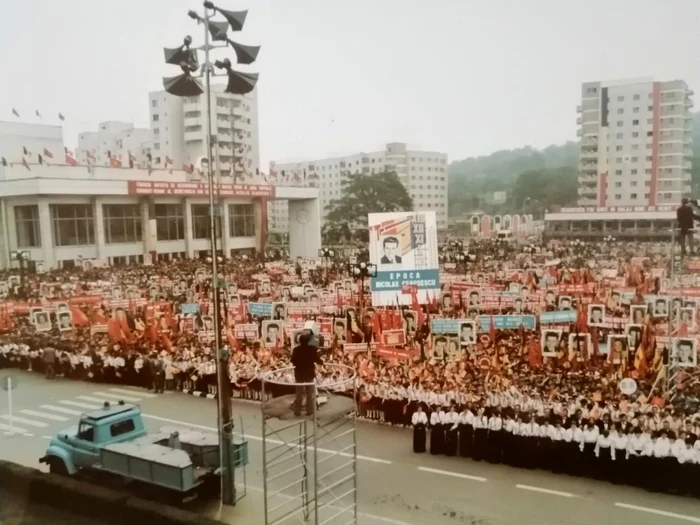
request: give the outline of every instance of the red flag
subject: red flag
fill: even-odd
[[[421,327],[424,321],[423,316],[423,312],[418,300],[417,295],[417,291],[414,287],[411,290],[411,295],[412,309],[417,312],[417,327]]]
[[[75,305],[71,305],[70,308],[73,324],[76,326],[81,326],[88,325],[89,321],[87,317],[83,311]]]
[[[541,347],[536,338],[532,337],[528,344],[528,353],[529,363],[532,368],[539,368],[542,359],[541,352]]]
[[[46,148],[44,148],[44,155],[46,158],[50,158],[53,159],[53,155],[51,151],[50,151]]]
[[[113,157],[108,158],[110,162],[110,166],[114,168],[120,168],[122,167],[122,163],[120,160]]]
[[[375,339],[379,339],[382,331],[382,327],[381,322],[380,315],[379,313],[375,311],[375,313],[372,317],[373,329],[373,331],[375,335]]]
[[[76,166],[78,163],[76,159],[70,155],[68,154],[65,155],[65,163],[71,166]]]
[[[490,317],[489,338],[491,339],[491,343],[495,346],[496,338],[496,332],[494,322],[493,314],[491,314]]]
[[[598,331],[597,327],[592,327],[591,334],[593,350],[593,355],[597,357],[600,353],[598,334]]]
[[[115,342],[119,342],[124,340],[124,336],[121,325],[118,319],[112,318],[107,321],[108,334],[111,340]]]
[[[22,164],[27,170],[31,171],[31,170],[27,162],[25,157],[23,157],[22,160]]]

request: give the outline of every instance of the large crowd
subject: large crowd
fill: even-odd
[[[222,344],[228,350],[228,373],[233,397],[261,400],[263,373],[288,366],[293,344],[306,319],[315,319],[324,335],[323,362],[346,365],[357,372],[358,416],[397,426],[414,426],[414,450],[509,464],[525,468],[541,468],[698,495],[698,483],[687,480],[700,480],[700,377],[697,372],[697,312],[693,260],[682,283],[671,280],[667,245],[570,246],[498,245],[485,241],[469,248],[485,256],[463,263],[452,260],[449,249],[444,251],[440,294],[419,305],[410,295],[395,306],[375,307],[361,280],[350,279],[344,262],[290,260],[281,253],[264,261],[242,257],[222,261],[218,280],[211,279],[208,261],[190,259],[135,266],[104,268],[91,267],[22,275],[16,270],[0,274],[0,368],[14,367],[71,379],[139,386],[160,392],[168,388],[218,396],[213,323],[213,282],[222,290]],[[534,326],[500,326],[500,320],[521,315],[534,319]],[[319,368],[320,388],[340,382]],[[393,341],[381,334],[402,330],[405,336]],[[460,330],[444,329],[450,319]],[[687,342],[691,353],[680,355]]]

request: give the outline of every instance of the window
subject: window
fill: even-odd
[[[634,119],[632,122],[633,125],[639,125],[639,121],[638,119]]]
[[[617,114],[623,114],[624,112],[625,111],[621,108],[620,107],[617,111]]]
[[[617,99],[618,102],[620,102],[624,101],[624,96],[618,96]]]
[[[14,206],[17,240],[17,244],[18,248],[36,247],[41,247],[40,230],[40,223],[37,205],[28,205],[24,206]]]
[[[632,181],[630,184],[631,187],[635,187],[637,186],[637,182],[636,181]]]
[[[615,194],[615,200],[621,200],[622,197],[621,194]]]
[[[623,133],[617,133],[616,136],[617,139],[623,139]]]
[[[633,100],[640,100],[640,95],[638,94],[636,94],[633,96]]]
[[[645,199],[649,199],[650,195],[649,193],[645,193],[644,197]]]
[[[650,187],[651,185],[650,181],[645,181],[645,187]],[[647,196],[648,198],[648,195]]]
[[[622,186],[622,183],[620,182],[616,182],[615,184],[615,188],[616,187],[618,188]]]
[[[648,168],[646,169],[645,170],[645,174],[651,174],[651,172],[652,170]]]
[[[636,169],[632,169],[631,172],[632,175],[636,175],[638,172],[638,170]]]
[[[622,151],[622,147],[623,146],[620,145],[616,146],[616,151]]]
[[[158,106],[158,104],[157,100],[153,99],[155,100],[152,100],[152,107],[154,107],[154,108]]]
[[[652,158],[654,157],[650,156],[646,156],[646,161],[652,161]]]
[[[158,114],[154,114],[152,118],[153,123],[154,122],[158,122],[159,120],[159,116]]]
[[[180,204],[155,204],[157,240],[162,241],[184,240],[185,236],[183,208]]]
[[[130,205],[106,204],[103,207],[103,217],[105,237],[106,244],[129,243],[142,242],[142,222],[139,204]]]
[[[622,175],[622,170],[616,170],[615,173],[615,175]]]
[[[632,135],[633,138],[637,138],[639,137],[639,133],[637,132],[633,132]]]
[[[647,137],[652,137],[653,135],[653,131],[648,131],[647,133]]]
[[[110,425],[110,433],[111,437],[115,437],[135,431],[135,424],[133,419],[128,419],[126,420],[120,421]]]
[[[639,113],[639,109],[641,108],[638,107],[634,107],[633,109],[633,113]]]
[[[255,227],[254,206],[251,204],[231,204],[229,207],[229,233],[230,237],[251,237],[255,235]]]
[[[63,204],[50,206],[51,211],[54,247],[67,246],[90,245],[94,243],[94,228],[93,209],[91,205],[87,204]]]
[[[636,162],[638,161],[638,157],[634,156],[632,158],[631,156],[631,160],[632,162]]]
[[[623,125],[623,121],[617,121],[617,127],[622,127]]]
[[[77,437],[82,440],[92,442],[94,441],[94,427],[91,425],[85,423],[81,423],[79,427]]]

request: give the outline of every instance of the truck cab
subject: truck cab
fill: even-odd
[[[46,463],[52,473],[67,474],[75,474],[79,469],[87,468],[99,463],[101,450],[104,446],[131,441],[146,436],[146,432],[141,415],[141,411],[139,406],[121,401],[113,405],[106,401],[101,409],[88,412],[82,415],[77,427],[71,427],[60,432],[51,440],[45,456],[40,459],[40,463]]]

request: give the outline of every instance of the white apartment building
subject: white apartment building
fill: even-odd
[[[443,153],[408,149],[406,143],[388,143],[383,150],[372,152],[363,152],[344,156],[290,163],[270,162],[270,174],[275,173],[277,179],[271,179],[272,184],[310,186],[319,188],[320,203],[323,215],[331,201],[342,197],[343,189],[343,182],[358,174],[376,174],[388,171],[396,172],[399,178],[413,200],[415,210],[436,211],[438,229],[447,229],[448,204],[447,187],[447,154]],[[289,215],[286,202],[282,200],[268,202],[269,231],[284,233],[289,229]]]
[[[654,206],[676,204],[691,190],[692,123],[690,109],[693,105],[691,98],[693,93],[683,80],[661,82],[646,78],[633,80],[583,83],[582,88],[582,103],[578,106],[577,133],[581,140],[579,160],[579,205],[600,207],[641,206]]]
[[[15,122],[0,122],[0,158],[4,158],[8,164],[21,164],[23,159],[29,164],[38,162],[38,156],[42,155],[46,162],[54,164],[61,164],[65,163],[63,131],[61,126]],[[53,158],[47,158],[46,151],[50,153]],[[26,148],[27,154],[24,154]]]
[[[112,121],[98,123],[98,131],[80,133],[78,137],[78,146],[76,150],[76,158],[81,165],[92,164],[98,166],[106,166],[110,164],[110,157],[120,161],[124,167],[128,167],[131,154],[135,159],[135,163],[145,167],[147,160],[147,156],[151,149],[151,143],[152,133],[150,129],[134,127],[133,123]],[[89,163],[88,156],[92,156]]]
[[[237,180],[252,180],[259,168],[257,90],[247,95],[233,95],[224,92],[225,85],[212,85],[211,102],[212,115],[211,130],[214,145],[213,156],[214,165],[218,163],[221,176],[230,176],[234,172]],[[165,164],[166,157],[172,160],[172,164],[177,170],[189,165],[199,166],[202,158],[206,158],[206,129],[207,107],[205,94],[195,97],[176,97],[163,91],[149,93],[149,107],[153,146],[151,152],[154,160],[159,159]]]

